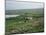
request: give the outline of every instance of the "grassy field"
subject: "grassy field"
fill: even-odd
[[[24,22],[25,21],[22,16],[17,16],[19,17],[14,18],[16,17],[6,19],[6,27],[5,25],[6,29],[6,32],[14,33],[17,34],[22,33],[20,34],[25,33],[33,33],[40,32],[44,32],[44,20],[43,16],[41,17],[42,16],[32,17],[32,20],[29,20],[29,23],[28,21]]]
[[[6,35],[10,33],[20,34],[21,32],[21,34],[24,33],[33,33],[40,32],[44,32],[44,16],[43,12],[44,14],[44,9],[42,8],[38,8],[40,9],[27,9],[15,10],[6,10],[6,13],[4,14],[9,15],[20,15],[20,16],[8,18],[7,17],[5,25],[6,29]],[[31,15],[32,19],[30,20],[26,20],[26,23],[24,18],[27,16],[30,17]]]

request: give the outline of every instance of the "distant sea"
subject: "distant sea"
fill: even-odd
[[[18,15],[6,15],[5,18],[16,17],[20,15]]]

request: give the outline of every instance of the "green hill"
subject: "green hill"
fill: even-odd
[[[40,9],[25,9],[13,10],[6,10],[5,14],[8,15],[15,15],[18,14],[16,15],[21,15],[25,13],[37,14],[43,14],[44,13],[44,9],[42,8],[38,8]]]

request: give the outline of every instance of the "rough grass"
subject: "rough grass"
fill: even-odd
[[[15,34],[22,33],[31,33],[40,32],[44,32],[44,24],[43,17],[39,17],[39,18],[36,17],[34,18],[28,22],[29,21],[25,22],[23,21],[25,20],[19,17],[15,18],[12,18],[6,19],[6,27],[5,25],[6,29],[6,32],[15,33]]]

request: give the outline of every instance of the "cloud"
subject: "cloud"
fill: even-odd
[[[13,1],[6,1],[6,10],[11,10],[22,9],[30,9],[39,8],[43,8],[43,3],[38,3],[26,2],[16,2],[16,0],[11,0]]]

